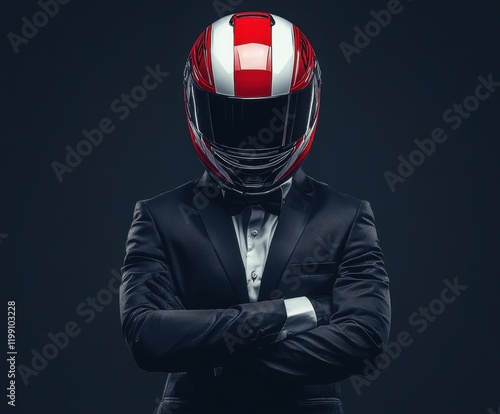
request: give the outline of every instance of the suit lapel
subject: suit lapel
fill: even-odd
[[[314,202],[312,187],[302,169],[300,169],[294,175],[293,182],[282,209],[268,255],[262,279],[262,282],[259,294],[259,301],[275,298],[272,293],[278,284],[290,259],[292,253],[308,221]]]
[[[201,205],[198,209],[201,218],[209,238],[223,266],[227,276],[235,292],[238,299],[238,303],[245,303],[249,302],[249,298],[246,283],[246,276],[231,216],[227,214],[224,208],[222,194],[219,190],[217,197],[204,196],[202,192],[194,197],[199,199],[194,201],[194,205]],[[207,172],[198,183],[197,187],[201,192],[206,186],[211,186],[210,191],[205,192],[210,195],[214,193],[214,188],[218,188],[216,184],[212,182]]]

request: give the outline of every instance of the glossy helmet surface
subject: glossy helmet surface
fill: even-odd
[[[321,73],[313,48],[305,36],[296,26],[284,19],[272,14],[260,12],[241,12],[221,18],[203,31],[191,49],[186,65],[184,75],[185,106],[191,138],[198,156],[214,179],[223,187],[245,193],[260,193],[269,191],[286,181],[298,168],[309,152],[317,125],[320,99]]]

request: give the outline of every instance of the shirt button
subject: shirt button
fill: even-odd
[[[251,236],[254,238],[258,235],[258,231],[256,230],[252,230],[251,232]]]
[[[253,281],[255,281],[257,277],[257,273],[254,271],[251,272],[251,277]]]

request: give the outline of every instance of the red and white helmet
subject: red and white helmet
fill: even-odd
[[[197,154],[215,180],[225,188],[245,193],[260,193],[269,191],[281,184],[294,173],[307,156],[314,137],[319,112],[321,77],[320,68],[313,49],[306,37],[295,25],[278,16],[262,12],[240,12],[220,19],[205,29],[195,42],[188,57],[184,74],[185,106],[190,134]]]

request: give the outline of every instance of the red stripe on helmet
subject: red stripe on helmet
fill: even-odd
[[[211,55],[211,38],[212,26],[209,26],[198,38],[192,48],[189,55],[191,60],[192,70],[193,77],[199,87],[210,92],[215,92],[215,86],[213,78]]]
[[[298,91],[306,87],[310,82],[313,75],[315,64],[315,53],[310,43],[301,30],[294,26],[295,58],[290,92]]]
[[[278,182],[283,182],[293,173],[294,173],[303,162],[307,156],[311,148],[316,133],[317,125],[317,121],[310,132],[309,137],[309,141],[303,151],[298,157],[292,165],[283,175]],[[296,142],[295,147],[296,150],[302,143],[306,136],[304,136]],[[316,111],[316,120],[319,114],[320,105],[318,100],[318,107]]]
[[[316,130],[316,124],[312,130],[310,136],[309,141],[303,151],[289,168],[282,176],[279,180],[279,183],[283,183],[287,178],[291,176],[292,172],[293,174],[303,162],[307,156],[309,152],[313,142]],[[299,141],[296,142],[295,146],[296,150],[302,143],[305,138],[306,137],[302,137]]]
[[[272,38],[272,18],[270,14],[258,12],[247,12],[245,13],[238,13],[233,16],[231,23],[234,27],[234,60],[235,64],[234,68],[235,96],[240,97],[267,97],[271,96],[272,90],[272,56],[271,52]]]

